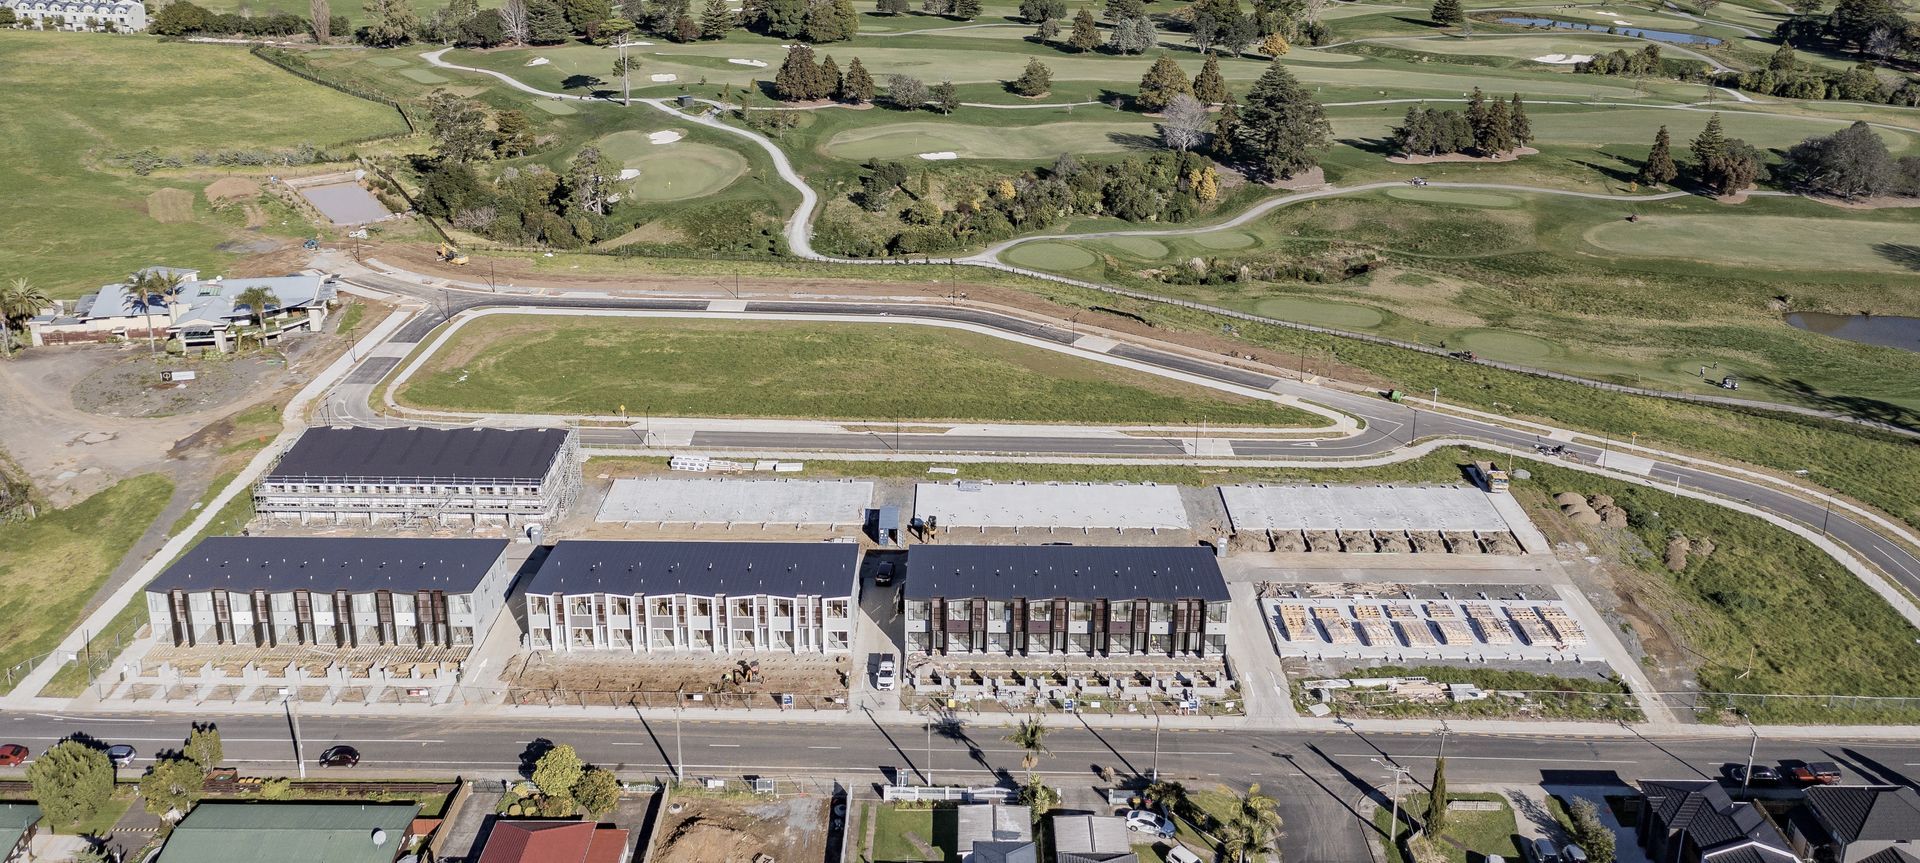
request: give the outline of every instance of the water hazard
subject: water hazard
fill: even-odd
[[[1614,33],[1619,35],[1685,45],[1718,45],[1723,41],[1714,37],[1617,25],[1610,26],[1532,17],[1504,17],[1499,20],[1503,23],[1534,27],[1554,27],[1564,29]]]
[[[1855,342],[1920,352],[1920,318],[1896,316],[1847,315],[1813,312],[1796,312],[1785,315],[1785,320],[1789,325],[1802,330]]]

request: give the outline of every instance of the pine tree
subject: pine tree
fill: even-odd
[[[810,45],[797,44],[790,47],[775,79],[775,92],[783,101],[803,101],[816,98],[819,71]]]
[[[1216,118],[1214,136],[1210,143],[1210,152],[1215,158],[1223,160],[1232,160],[1237,152],[1235,141],[1239,133],[1241,125],[1238,106],[1229,92],[1228,98],[1224,101]]]
[[[1175,96],[1180,94],[1193,95],[1193,88],[1180,67],[1171,57],[1162,53],[1142,78],[1136,103],[1141,110],[1151,113],[1159,112],[1167,106]]]
[[[1673,161],[1670,149],[1670,137],[1667,127],[1663,125],[1659,128],[1652,148],[1637,177],[1637,181],[1649,185],[1666,185],[1678,176],[1678,170]]]
[[[1036,97],[1044,95],[1050,90],[1052,71],[1036,58],[1031,58],[1021,76],[1010,84],[1010,88],[1017,94],[1029,97]]]
[[[1083,53],[1094,50],[1101,42],[1095,17],[1088,8],[1082,7],[1074,19],[1068,43],[1075,51]]]
[[[782,38],[799,38],[805,34],[808,3],[804,0],[766,0],[765,7],[764,24],[767,34]]]
[[[1434,136],[1431,124],[1431,111],[1418,105],[1408,107],[1400,126],[1394,127],[1390,132],[1389,140],[1393,147],[1404,156],[1431,155],[1434,147]]]
[[[1490,103],[1486,128],[1486,136],[1481,150],[1489,155],[1500,155],[1510,152],[1516,148],[1513,138],[1509,112],[1506,103],[1496,99]]]
[[[1464,14],[1460,0],[1435,0],[1430,10],[1430,19],[1437,24],[1444,26],[1459,24],[1464,21]]]
[[[528,42],[535,44],[553,44],[566,41],[570,35],[563,13],[558,5],[548,0],[527,0]]]
[[[1436,759],[1425,816],[1423,820],[1422,833],[1428,837],[1437,839],[1445,831],[1449,798],[1446,779],[1446,764],[1444,756]]]
[[[1708,123],[1692,143],[1691,149],[1697,166],[1704,167],[1724,154],[1726,144],[1720,116],[1717,112],[1711,115]]]
[[[816,44],[844,41],[853,37],[857,31],[857,13],[852,6],[851,0],[813,0],[808,5],[805,15],[805,38]]]
[[[1509,115],[1512,137],[1517,147],[1527,147],[1533,142],[1534,138],[1530,123],[1520,96],[1515,92],[1511,97]]]
[[[817,72],[817,86],[812,99],[822,99],[836,97],[844,88],[844,78],[836,62],[831,55],[827,55],[822,61]]]
[[[702,12],[700,23],[700,39],[715,40],[724,38],[728,32],[736,26],[737,20],[735,14],[724,0],[709,0]]]
[[[1117,22],[1142,15],[1144,11],[1143,0],[1106,0],[1104,7],[1104,16],[1113,21]]]
[[[1484,95],[1477,85],[1470,94],[1465,114],[1468,124],[1472,131],[1472,139],[1474,148],[1485,151],[1488,138],[1488,127],[1490,116]]]
[[[1227,86],[1220,72],[1217,56],[1209,54],[1206,59],[1201,71],[1192,82],[1192,94],[1204,104],[1214,104],[1222,102],[1228,98]]]
[[[952,17],[968,21],[972,20],[980,14],[981,9],[980,0],[954,0],[953,6]]]
[[[854,57],[845,73],[842,83],[841,91],[837,96],[843,101],[857,104],[870,102],[874,96],[876,85],[858,57]]]
[[[876,13],[894,16],[906,14],[910,8],[909,0],[876,0]]]
[[[1235,152],[1259,175],[1287,179],[1317,167],[1317,152],[1330,145],[1331,129],[1323,108],[1284,66],[1276,60],[1249,91],[1246,104],[1239,110],[1234,145]]]

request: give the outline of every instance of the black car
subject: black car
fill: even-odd
[[[344,745],[336,745],[325,750],[319,757],[319,765],[326,767],[356,767],[361,757],[356,748]]]
[[[1728,764],[1727,775],[1733,783],[1750,786],[1772,785],[1778,783],[1780,776],[1779,772],[1771,766],[1760,764],[1753,765],[1750,775],[1746,764]]]

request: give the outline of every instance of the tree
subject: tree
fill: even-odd
[[[624,17],[614,16],[592,25],[588,28],[592,44],[601,46],[620,45],[628,43],[638,26]]]
[[[1524,148],[1533,142],[1534,136],[1519,93],[1513,93],[1509,105],[1509,120],[1512,138],[1516,146]]]
[[[805,37],[815,43],[828,43],[852,39],[858,32],[858,15],[850,0],[812,0],[805,15]]]
[[[980,0],[954,0],[951,15],[955,18],[968,21],[972,20],[980,15]]]
[[[1720,116],[1717,112],[1710,116],[1709,122],[1691,144],[1691,150],[1697,167],[1703,170],[1711,162],[1724,154],[1726,141],[1722,128]]]
[[[1057,20],[1065,17],[1066,9],[1064,0],[1022,0],[1019,8],[1022,18],[1028,23],[1037,24],[1051,20]]]
[[[1444,26],[1457,25],[1463,22],[1465,18],[1460,0],[1435,0],[1430,10],[1430,18],[1434,23]]]
[[[1118,21],[1109,36],[1108,47],[1116,53],[1124,55],[1144,53],[1157,44],[1158,38],[1157,31],[1150,19],[1143,15],[1138,15]]]
[[[609,0],[561,0],[564,16],[573,33],[586,34],[594,27],[614,16]]]
[[[702,12],[700,23],[700,39],[711,40],[724,38],[728,32],[738,24],[736,16],[725,0],[709,0]]]
[[[782,38],[799,38],[805,34],[808,3],[804,0],[767,0],[765,8],[764,26],[768,34]]]
[[[421,23],[410,0],[366,0],[363,9],[369,21],[362,30],[362,41],[371,46],[382,48],[398,46],[411,41],[421,28]]]
[[[1163,111],[1163,121],[1157,126],[1162,139],[1169,148],[1185,153],[1196,148],[1204,141],[1209,118],[1208,108],[1191,94],[1176,94]]]
[[[602,817],[617,808],[621,794],[621,789],[617,778],[611,771],[596,767],[586,768],[571,792],[572,797],[586,810],[597,818]]]
[[[1260,44],[1260,50],[1273,58],[1284,56],[1291,49],[1288,41],[1283,34],[1276,32],[1265,37]]]
[[[621,80],[623,88],[622,105],[630,105],[630,77],[631,73],[640,69],[642,64],[638,56],[631,56],[622,52],[615,59],[611,69],[611,74]]]
[[[457,96],[443,89],[436,89],[428,96],[428,110],[431,134],[435,141],[440,158],[457,163],[468,163],[485,159],[491,153],[493,136],[487,125],[486,113],[477,101]]]
[[[1446,829],[1449,797],[1447,789],[1445,769],[1446,765],[1444,756],[1436,760],[1428,798],[1428,803],[1422,825],[1422,833],[1431,838],[1439,838]]]
[[[551,797],[568,797],[584,775],[584,764],[570,744],[558,744],[541,755],[535,764],[531,779],[541,793]]]
[[[247,289],[236,296],[233,302],[236,310],[244,307],[248,316],[254,324],[256,338],[264,344],[264,319],[268,313],[279,309],[281,301],[272,290],[264,286],[257,285]]]
[[[817,75],[820,88],[820,95],[816,98],[827,99],[837,99],[844,88],[844,76],[831,55],[827,55],[820,64]]]
[[[795,44],[790,47],[774,81],[776,95],[784,101],[806,101],[820,97],[819,69],[810,46],[803,44]]]
[[[944,115],[950,115],[960,104],[956,88],[949,79],[930,88],[929,95],[935,106]]]
[[[1854,200],[1885,194],[1893,184],[1896,176],[1895,162],[1880,137],[1863,121],[1857,121],[1848,128],[1828,135],[1809,137],[1785,152],[1783,164],[1776,175],[1795,191]]]
[[[1323,108],[1284,66],[1276,60],[1249,91],[1245,105],[1239,108],[1232,146],[1235,153],[1260,175],[1285,179],[1317,167],[1317,152],[1330,144],[1331,129]]]
[[[183,754],[187,757],[208,770],[218,767],[224,759],[224,749],[220,734],[216,725],[212,723],[193,723]]]
[[[1144,14],[1143,0],[1105,0],[1103,11],[1104,17],[1116,22]]]
[[[1009,85],[1010,89],[1018,95],[1033,97],[1043,96],[1050,90],[1052,73],[1048,67],[1035,58],[1031,58],[1022,74]]]
[[[459,24],[454,35],[456,43],[462,46],[489,48],[504,44],[510,39],[501,10],[487,8]]]
[[[564,14],[558,5],[550,0],[526,0],[528,15],[528,37],[526,41],[530,44],[554,44],[567,41],[570,35]]]
[[[902,109],[911,110],[920,109],[929,99],[928,87],[919,79],[908,75],[895,74],[888,77],[887,93],[889,101]]]
[[[1002,739],[1023,750],[1022,765],[1028,775],[1029,783],[1033,783],[1033,772],[1041,756],[1051,754],[1045,744],[1045,737],[1048,731],[1043,718],[1038,715],[1031,715],[1015,724],[1013,731]]]
[[[894,16],[906,14],[910,8],[909,0],[876,0],[876,13]]]
[[[1177,95],[1193,95],[1192,86],[1179,65],[1168,56],[1163,53],[1142,77],[1136,103],[1141,110],[1151,113],[1162,111]]]
[[[150,813],[164,817],[170,812],[187,813],[203,795],[207,776],[207,769],[190,758],[176,757],[158,760],[140,780],[140,792]]]
[[[1516,148],[1513,138],[1509,111],[1505,102],[1494,98],[1487,109],[1483,140],[1476,141],[1476,146],[1484,153],[1491,155],[1500,155],[1510,152]]]
[[[1281,823],[1274,799],[1261,793],[1259,784],[1255,782],[1241,798],[1222,830],[1222,842],[1228,855],[1239,863],[1245,863],[1272,850],[1279,835]]]
[[[532,148],[533,136],[530,122],[524,112],[517,109],[509,109],[495,116],[496,132],[493,146],[496,155],[503,158],[511,158],[524,155]]]
[[[1083,53],[1091,51],[1098,47],[1100,40],[1096,19],[1088,8],[1082,7],[1075,16],[1067,43],[1077,52]]]
[[[1034,38],[1041,43],[1051,42],[1058,37],[1060,30],[1060,22],[1055,19],[1048,19],[1039,22],[1035,31]]]
[[[1572,836],[1590,863],[1613,863],[1616,856],[1616,838],[1612,830],[1606,826],[1599,816],[1597,806],[1590,800],[1583,798],[1575,798],[1568,809],[1572,825]]]
[[[1904,32],[1907,24],[1894,0],[1839,0],[1828,17],[1826,31],[1831,38],[1843,45],[1864,52],[1875,32],[1884,29],[1890,32]]]
[[[1210,142],[1209,151],[1216,159],[1233,160],[1238,155],[1235,141],[1240,134],[1241,124],[1238,105],[1229,94],[1228,100],[1223,103],[1215,120],[1213,137]]]
[[[529,41],[528,14],[528,0],[504,0],[499,10],[504,27],[509,40],[517,44],[524,44]]]
[[[186,0],[176,0],[159,9],[149,23],[148,30],[155,35],[166,36],[180,36],[205,31],[212,26],[213,15],[209,11]]]
[[[1227,86],[1220,72],[1218,58],[1212,55],[1208,55],[1199,74],[1192,80],[1191,93],[1199,102],[1208,105],[1224,102],[1229,96]]]
[[[869,102],[873,99],[875,92],[874,82],[859,58],[855,57],[851,62],[844,77],[840,91],[837,95],[842,101],[858,104]]]
[[[4,288],[0,288],[0,322],[5,325],[0,327],[0,355],[11,356],[13,339],[11,333],[24,327],[25,322],[38,314],[51,303],[47,296],[25,277],[14,277]]]
[[[587,145],[580,150],[570,164],[568,178],[574,201],[583,210],[596,215],[605,215],[613,179],[607,174],[607,166],[601,151],[593,145]]]
[[[62,829],[93,816],[110,800],[113,792],[114,768],[103,751],[78,740],[66,740],[45,751],[28,767],[27,776],[33,795],[49,825],[55,829]]]
[[[309,11],[310,30],[316,43],[325,44],[331,40],[331,17],[330,0],[310,0]]]
[[[1034,817],[1039,818],[1059,804],[1059,793],[1036,778],[1030,778],[1027,784],[1020,787],[1017,800],[1020,804],[1028,807]]]
[[[1659,129],[1652,147],[1636,178],[1637,182],[1652,185],[1663,185],[1669,183],[1678,176],[1678,170],[1673,161],[1670,149],[1670,137],[1667,127],[1663,125]]]
[[[1703,185],[1721,195],[1737,194],[1751,186],[1757,178],[1764,158],[1760,151],[1741,139],[1731,138],[1721,143],[1717,154],[1702,161],[1698,167],[1698,176]]]

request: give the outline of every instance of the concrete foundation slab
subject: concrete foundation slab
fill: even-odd
[[[1372,530],[1505,531],[1511,527],[1484,491],[1464,486],[1239,486],[1220,486],[1220,493],[1235,531]]]
[[[935,515],[941,527],[1022,528],[1074,528],[1186,530],[1190,525],[1178,486],[1114,484],[1002,483],[960,481],[952,483],[923,483],[916,486],[914,516],[921,519]]]
[[[873,483],[861,481],[776,480],[746,479],[616,479],[597,516],[597,521],[678,524],[740,524],[861,525],[872,500]]]

